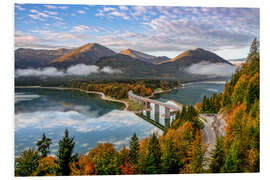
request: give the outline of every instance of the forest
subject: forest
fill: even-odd
[[[44,134],[41,139],[36,143],[37,148],[34,147],[23,151],[15,160],[15,176],[49,176],[68,175],[72,176],[85,175],[156,174],[200,173],[226,173],[249,172],[259,172],[260,168],[260,64],[259,41],[255,38],[251,45],[249,54],[245,63],[233,75],[230,81],[226,83],[224,91],[220,94],[214,94],[210,98],[205,97],[203,101],[194,106],[187,106],[183,108],[182,113],[178,113],[176,118],[172,123],[171,127],[166,130],[163,135],[158,135],[154,133],[149,137],[139,140],[135,133],[130,139],[128,147],[124,147],[119,151],[110,143],[100,143],[86,154],[79,155],[73,152],[75,144],[74,138],[69,136],[68,130],[66,130],[64,135],[58,143],[59,147],[55,156],[50,155],[50,145],[53,141]],[[226,133],[224,137],[218,137],[210,159],[206,159],[205,155],[207,146],[203,142],[202,130],[203,126],[198,119],[198,113],[221,113],[226,114]],[[79,86],[88,90],[97,90],[101,89],[109,95],[110,88],[107,89],[103,83],[96,85],[84,83],[76,83],[72,86]],[[139,83],[131,87],[127,85],[122,88],[133,88],[139,95],[148,95],[148,87],[151,91],[157,87],[145,86]],[[106,84],[106,87],[112,87],[112,84]],[[207,161],[209,165],[206,166]]]
[[[78,88],[85,90],[92,91],[97,91],[102,92],[107,96],[112,97],[118,99],[124,99],[128,98],[128,91],[132,89],[133,93],[142,96],[150,96],[157,89],[167,90],[181,86],[181,84],[179,81],[165,80],[134,80],[104,81],[81,81],[75,80],[77,81],[72,81],[67,84],[67,87]]]

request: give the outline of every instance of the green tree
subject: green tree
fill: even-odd
[[[37,168],[39,164],[38,160],[39,162],[40,157],[37,151],[35,151],[32,147],[31,149],[27,149],[23,151],[22,152],[19,157],[16,158],[15,163],[15,175],[18,176],[30,176]]]
[[[64,137],[60,140],[58,144],[59,144],[59,148],[57,154],[58,162],[59,166],[59,170],[62,175],[69,175],[70,173],[70,168],[69,164],[74,160],[75,156],[74,154],[73,156],[73,149],[75,145],[74,138],[69,136],[68,130],[66,128]]]
[[[162,154],[158,137],[157,136],[154,132],[150,137],[148,147],[148,153],[146,159],[146,164],[145,173],[148,174],[160,174],[162,172],[161,165],[161,158]]]
[[[44,133],[42,136],[42,139],[38,141],[37,142],[36,144],[38,148],[38,150],[41,154],[42,159],[43,158],[47,156],[50,152],[49,150],[50,146],[52,143],[51,139],[46,137],[46,136]]]
[[[237,173],[241,172],[241,161],[239,149],[239,142],[234,142],[230,150],[229,151],[225,156],[225,160],[223,170],[223,172],[228,173]]]
[[[164,173],[169,174],[175,174],[179,173],[179,168],[180,168],[178,164],[179,160],[177,157],[177,150],[176,146],[172,140],[172,138],[171,136],[167,142],[166,141],[165,149],[162,156],[163,168]]]
[[[136,166],[138,162],[139,144],[139,140],[137,136],[136,137],[136,133],[134,133],[130,141],[128,142],[130,143],[129,148],[129,159],[130,163],[134,166]]]
[[[223,142],[223,137],[219,137],[218,139],[217,137],[215,148],[212,153],[211,158],[212,159],[210,164],[209,166],[210,172],[215,173],[220,173],[221,171],[221,169],[224,163],[224,151],[222,146]]]
[[[98,145],[88,153],[88,157],[90,160],[94,165],[94,173],[100,175],[116,175],[121,173],[121,169],[120,166],[121,164],[119,154],[112,144],[111,143],[107,143],[103,144],[98,144]]]

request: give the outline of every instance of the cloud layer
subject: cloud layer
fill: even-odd
[[[99,68],[98,66],[92,65],[78,64],[68,68],[66,71],[62,70],[59,70],[54,67],[40,68],[35,69],[31,68],[27,69],[18,69],[15,71],[15,75],[16,77],[29,76],[46,76],[51,77],[70,76],[85,76],[89,75],[93,73],[100,73],[117,74],[122,73],[122,71],[118,69],[114,69],[108,66],[102,67],[104,68]]]
[[[185,71],[192,74],[203,75],[210,75],[227,76],[231,76],[234,72],[236,68],[237,67],[228,64],[222,63],[211,63],[207,61],[202,61],[202,62],[195,64],[192,65],[185,69]]]

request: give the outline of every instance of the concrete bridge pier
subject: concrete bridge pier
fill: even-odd
[[[154,109],[155,116],[155,120],[158,124],[159,122],[159,115],[160,117],[159,105],[157,104],[155,104],[155,111]]]
[[[170,125],[170,109],[166,107],[165,108],[165,127],[169,127]]]

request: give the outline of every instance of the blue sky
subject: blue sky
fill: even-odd
[[[117,52],[129,48],[153,55],[159,56],[164,55],[172,58],[184,51],[189,49],[202,48],[212,51],[227,59],[239,58],[246,57],[249,50],[250,43],[255,37],[259,37],[259,8],[207,8],[185,7],[145,6],[113,6],[73,5],[69,5],[23,4],[15,4],[15,48],[55,49],[60,48],[73,48],[88,43],[98,43],[111,49]]]

